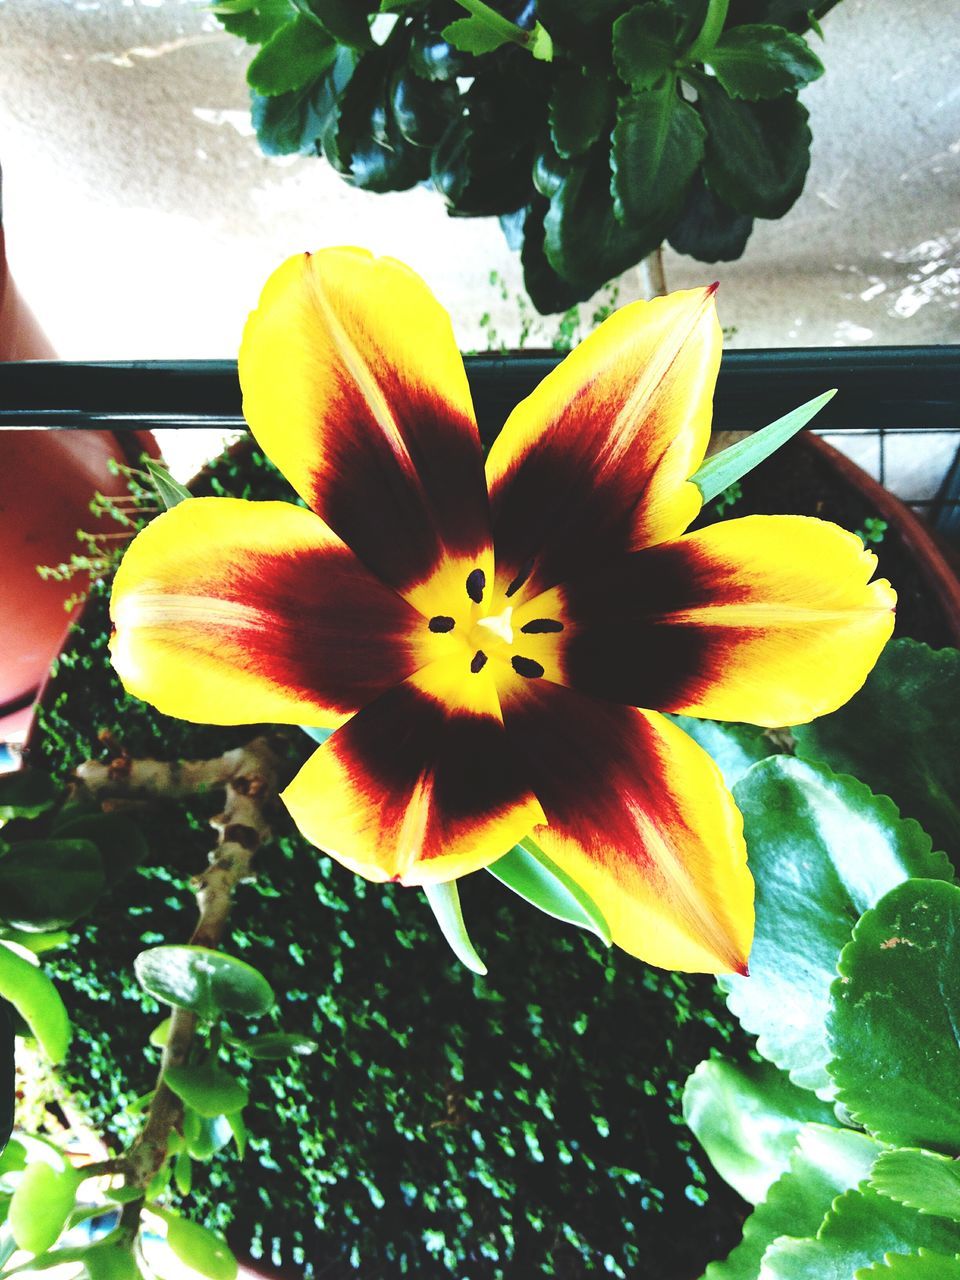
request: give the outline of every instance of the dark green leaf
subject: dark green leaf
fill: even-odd
[[[170,509],[184,500],[191,497],[190,490],[174,479],[166,468],[152,459],[145,459],[145,466],[153,483],[158,496],[165,509]]]
[[[720,769],[727,786],[731,788],[752,765],[778,752],[777,748],[763,730],[755,726],[736,723],[701,720],[679,715],[670,715],[671,719],[701,746],[714,760]]]
[[[803,38],[776,25],[739,25],[726,31],[705,59],[713,68],[720,83],[731,97],[752,100],[771,98],[796,91],[823,74],[823,65]]]
[[[901,819],[893,803],[852,778],[833,774],[827,768],[780,755],[754,766],[733,789],[742,814],[749,861],[756,884],[756,930],[748,979],[732,976],[721,979],[730,1008],[748,1031],[759,1036],[759,1052],[788,1072],[795,1083],[830,1097],[832,1091],[825,1023],[838,956],[860,914],[908,876],[952,876],[945,857],[931,852],[931,840],[914,821]]]
[[[934,650],[912,639],[895,639],[887,645],[863,689],[840,710],[794,730],[797,753],[807,759],[827,761],[834,769],[859,777],[875,790],[891,795],[903,813],[917,819],[931,835],[936,847],[945,849],[955,862],[960,859],[960,652],[952,649]]]
[[[16,818],[32,819],[51,808],[56,802],[59,792],[52,778],[38,770],[26,769],[0,775],[0,824]]]
[[[891,1254],[886,1259],[856,1273],[856,1280],[960,1280],[960,1257],[937,1254],[924,1250],[916,1254],[901,1255]]]
[[[471,16],[458,19],[443,28],[442,37],[455,48],[468,54],[483,54],[492,52],[509,42],[509,37],[501,33],[478,17]]]
[[[416,147],[434,147],[459,111],[459,94],[455,84],[428,81],[413,75],[405,65],[395,74],[390,93],[390,104],[397,129],[406,142]]]
[[[955,1157],[948,1157],[917,1149],[903,1149],[881,1153],[871,1171],[870,1184],[873,1189],[890,1198],[924,1212],[960,1221],[960,1167]]]
[[[842,978],[834,984],[827,1028],[833,1058],[829,1068],[838,1096],[856,1120],[882,1140],[901,1145],[930,1147],[955,1154],[960,1152],[960,1092],[951,1085],[960,1075],[960,887],[938,880],[914,879],[891,890],[855,927],[853,940],[841,954],[839,968]]]
[[[691,182],[684,204],[668,235],[669,244],[676,252],[688,255],[702,262],[710,263],[736,260],[743,254],[755,221],[750,215],[738,213],[723,203],[706,185],[701,171],[698,171]]]
[[[289,93],[268,97],[251,92],[251,116],[261,150],[268,156],[291,154],[313,149],[322,132],[324,121],[314,110],[315,86],[309,84],[306,88]]]
[[[614,22],[612,30],[614,61],[620,78],[635,90],[653,88],[671,68],[676,56],[677,17],[670,5],[659,0],[653,0],[628,10]]]
[[[556,273],[548,261],[544,249],[544,216],[549,206],[546,200],[535,200],[527,209],[524,223],[521,259],[524,275],[524,288],[537,310],[543,314],[566,311],[578,302],[581,296],[580,292]]]
[[[331,66],[337,51],[337,45],[317,23],[298,15],[274,33],[252,61],[247,69],[247,81],[253,91],[260,95],[271,97],[296,91],[318,80]]]
[[[380,192],[409,189],[428,175],[430,162],[429,153],[407,142],[398,129],[387,99],[390,72],[387,55],[381,50],[376,50],[362,57],[339,98],[334,135],[323,140],[325,155],[335,151],[339,160],[347,166],[349,182],[362,189]]]
[[[309,1055],[317,1051],[319,1046],[316,1041],[300,1035],[281,1033],[268,1033],[239,1042],[239,1047],[243,1048],[252,1058],[260,1060],[277,1060],[291,1057]]]
[[[140,952],[134,963],[136,975],[143,988],[165,1004],[189,1009],[203,1019],[213,1020],[225,1013],[236,1013],[253,1017],[266,1012],[274,1002],[273,990],[260,972],[245,962],[223,953],[199,946],[167,945]]]
[[[116,884],[143,862],[149,851],[147,843],[141,828],[129,818],[117,813],[99,813],[80,816],[58,826],[56,836],[72,840],[82,839],[93,843],[99,852],[107,885]]]
[[[456,49],[436,30],[431,27],[418,24],[412,32],[409,56],[409,65],[414,74],[426,79],[453,82],[457,77],[471,74],[474,66],[474,61],[471,56]]]
[[[697,77],[699,105],[707,131],[706,155],[704,172],[707,183],[721,200],[732,209],[750,215],[773,219],[781,217],[790,209],[802,191],[809,163],[811,135],[806,109],[793,97],[787,96],[766,103],[748,103],[731,99],[719,84],[706,77]]]
[[[697,111],[677,95],[672,82],[666,89],[639,92],[621,101],[612,137],[613,196],[616,215],[626,226],[642,228],[659,219],[666,227],[681,207],[688,185],[703,157],[705,132]]]
[[[70,924],[90,910],[105,889],[103,865],[98,849],[89,839],[58,839],[18,841],[0,859],[0,916],[14,928],[32,932],[45,932]]]
[[[745,1068],[719,1058],[705,1060],[688,1079],[683,1094],[683,1117],[705,1150],[714,1168],[742,1197],[755,1205],[764,1199],[771,1185],[789,1168],[798,1133],[808,1123],[834,1124],[833,1108],[792,1083],[787,1075],[769,1063],[751,1064]]]
[[[163,1080],[175,1094],[201,1117],[209,1120],[242,1109],[248,1102],[248,1091],[223,1068],[211,1062],[194,1065],[171,1066],[164,1071]]]
[[[548,119],[553,146],[560,157],[568,158],[582,154],[599,138],[610,130],[615,102],[615,94],[611,82],[600,76],[588,74],[583,68],[571,66],[557,66],[548,103]],[[539,188],[544,195],[552,194]]]
[[[223,3],[213,6],[213,11],[224,28],[231,34],[238,36],[251,44],[265,44],[276,30],[290,20],[294,12],[290,0],[256,0],[254,4],[232,5]]]
[[[360,49],[370,48],[373,43],[365,5],[358,5],[355,0],[292,0],[295,6],[301,14],[320,26],[329,37],[341,44]]]
[[[608,925],[601,911],[586,892],[578,885],[537,846],[532,839],[527,838],[502,857],[486,868],[490,874],[540,910],[557,919],[590,929],[610,945],[611,937]]]
[[[456,881],[437,884],[424,884],[423,890],[444,937],[457,957],[467,968],[480,975],[486,975],[486,966],[475,950],[467,932],[462,913]]]
[[[788,1170],[770,1187],[766,1197],[744,1224],[742,1241],[724,1261],[710,1264],[703,1280],[756,1280],[765,1249],[780,1236],[800,1237],[815,1235],[836,1196],[858,1186],[867,1175],[879,1149],[878,1144],[867,1136],[847,1130],[810,1123],[800,1130]],[[819,1280],[812,1273],[809,1280]]]

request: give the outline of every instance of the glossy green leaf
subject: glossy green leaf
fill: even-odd
[[[184,500],[192,496],[189,489],[174,478],[164,466],[155,460],[147,458],[145,462],[145,466],[159,498],[165,509],[170,509]]]
[[[825,767],[779,755],[754,766],[734,787],[734,797],[743,815],[749,862],[756,884],[756,929],[748,979],[732,976],[721,978],[731,1010],[749,1032],[758,1035],[759,1052],[789,1072],[795,1083],[829,1098],[834,1088],[825,1066],[830,1058],[825,1025],[838,956],[849,939],[853,922],[893,887],[910,876],[952,877],[947,859],[931,851],[930,839],[914,821],[901,819],[893,803],[852,778],[833,774]]]
[[[445,26],[442,32],[443,38],[460,51],[472,54],[483,54],[492,52],[510,42],[509,37],[477,17],[472,16],[458,19]]]
[[[231,1120],[241,1115],[240,1111],[232,1112],[230,1116],[219,1115],[212,1117],[202,1117],[189,1107],[185,1107],[184,1128],[184,1137],[187,1151],[192,1158],[204,1162],[208,1161],[231,1141],[233,1131]]]
[[[881,1153],[871,1172],[870,1185],[876,1191],[920,1211],[960,1221],[960,1166],[955,1158],[917,1149],[902,1149]]]
[[[794,1240],[782,1238],[771,1244],[763,1256],[763,1280],[850,1280],[859,1269],[883,1261],[885,1254],[913,1254],[921,1247],[949,1255],[960,1250],[960,1226],[947,1220],[921,1214],[865,1188],[845,1192],[830,1209],[815,1239]]]
[[[732,99],[714,79],[703,76],[696,78],[698,104],[707,132],[704,172],[708,185],[725,204],[734,210],[757,217],[780,218],[790,209],[802,191],[809,164],[811,133],[807,123],[808,112],[794,97],[786,96],[768,102],[750,103]]]
[[[189,1195],[192,1187],[192,1160],[186,1150],[182,1150],[176,1154],[173,1165],[173,1177],[178,1191],[184,1196]]]
[[[247,80],[251,88],[258,94],[269,97],[296,91],[317,80],[330,68],[337,51],[336,44],[316,22],[296,14],[288,23],[277,29],[251,62],[247,70]]]
[[[733,261],[742,256],[754,225],[754,219],[749,215],[739,213],[723,203],[705,183],[702,172],[698,170],[691,182],[682,207],[669,231],[668,242],[676,252],[688,255],[704,263]]]
[[[752,100],[773,98],[785,93],[794,93],[823,74],[823,64],[803,38],[775,25],[742,24],[726,30],[705,59],[712,66],[721,85],[731,97]]]
[[[485,868],[490,874],[540,910],[557,919],[592,930],[609,946],[612,940],[609,928],[602,913],[590,896],[538,847],[531,838],[526,838],[505,855]]]
[[[641,91],[621,100],[612,136],[611,157],[613,171],[612,188],[616,215],[626,226],[642,228],[658,218],[672,219],[682,206],[687,188],[704,154],[705,129],[696,110],[680,98],[672,82],[662,89]]]
[[[706,460],[690,479],[700,489],[704,502],[709,501],[752,470],[799,432],[836,394],[836,388],[825,392]]]
[[[827,1028],[833,1056],[829,1069],[839,1097],[855,1119],[884,1141],[960,1153],[960,1091],[951,1085],[960,1075],[960,887],[938,880],[914,879],[893,889],[857,923],[853,939],[840,956],[839,968],[842,978],[834,984]]]
[[[521,257],[524,279],[524,286],[535,307],[543,314],[568,311],[581,297],[580,291],[556,273],[547,259],[544,246],[544,216],[549,206],[546,201],[538,199],[531,203],[524,218]],[[562,180],[562,176],[557,176],[557,187]],[[537,168],[533,179],[537,185]]]
[[[264,44],[276,30],[290,19],[293,11],[289,0],[257,0],[253,3],[243,0],[236,4],[233,0],[220,0],[219,4],[214,4],[211,9],[226,30],[252,44]]]
[[[168,1039],[171,1025],[171,1018],[167,1017],[162,1020],[151,1032],[149,1036],[149,1043],[161,1049],[165,1047]]]
[[[163,1078],[168,1087],[202,1118],[211,1119],[243,1108],[248,1103],[248,1091],[231,1074],[216,1063],[207,1062],[170,1067],[165,1070]]]
[[[0,996],[9,1001],[28,1025],[45,1053],[53,1064],[61,1063],[71,1039],[70,1021],[64,1004],[52,982],[40,968],[16,953],[9,947],[0,942]]]
[[[224,1240],[213,1232],[176,1214],[170,1210],[152,1206],[152,1211],[162,1218],[166,1225],[166,1244],[181,1262],[211,1280],[234,1280],[238,1272],[237,1261]]]
[[[612,127],[612,117],[616,99],[612,83],[604,77],[590,74],[582,67],[566,65],[558,66],[554,74],[548,105],[548,120],[552,145],[559,157],[568,158],[582,154]],[[549,196],[552,192],[540,192]]]
[[[773,1241],[784,1236],[801,1238],[815,1235],[836,1197],[857,1186],[865,1179],[880,1148],[873,1139],[850,1130],[810,1123],[799,1131],[788,1169],[769,1189],[764,1200],[745,1221],[742,1240],[725,1260],[712,1263],[706,1270],[704,1280],[757,1280],[763,1254]]]
[[[10,1138],[0,1153],[0,1179],[6,1179],[8,1175],[17,1173],[26,1168],[27,1160],[26,1148],[18,1139]]]
[[[88,1280],[139,1280],[141,1272],[133,1254],[130,1241],[118,1232],[117,1237],[97,1244],[87,1249],[83,1257],[84,1270],[81,1274]]]
[[[248,1138],[248,1133],[242,1111],[236,1111],[230,1113],[226,1118],[234,1139],[240,1160],[244,1159]]]
[[[198,946],[168,945],[153,948],[139,954],[134,963],[137,978],[143,988],[165,1004],[189,1009],[204,1019],[212,1021],[224,1013],[236,1013],[253,1017],[265,1012],[275,1003],[272,988],[260,972],[245,962],[221,952]]]
[[[885,1261],[857,1271],[853,1280],[960,1280],[960,1257],[943,1255],[920,1249],[916,1254],[889,1256]]]
[[[268,156],[284,155],[315,150],[322,133],[325,121],[314,109],[314,99],[318,90],[312,83],[302,89],[274,96],[264,96],[251,91],[251,118],[261,150]]]
[[[681,728],[711,756],[720,769],[727,787],[731,788],[752,765],[777,753],[775,746],[762,729],[755,726],[730,722],[720,722],[670,714],[669,718]]]
[[[468,969],[480,975],[486,975],[486,966],[475,950],[467,932],[462,913],[456,881],[437,884],[427,884],[423,886],[424,892],[441,932],[456,956]]]
[[[49,951],[63,947],[70,942],[72,936],[70,932],[66,930],[36,933],[0,926],[0,941],[10,942],[26,949],[39,956]]]
[[[328,36],[339,43],[359,49],[369,49],[373,43],[367,14],[368,5],[358,5],[354,0],[292,0],[293,4],[302,15],[320,25]]]
[[[301,1035],[282,1033],[268,1033],[240,1041],[239,1045],[253,1058],[259,1060],[278,1060],[286,1058],[313,1054],[319,1047],[317,1042]]]
[[[19,1248],[38,1255],[51,1248],[60,1236],[74,1205],[80,1178],[70,1167],[58,1170],[44,1160],[34,1160],[25,1170],[13,1194],[9,1209],[7,1223]]]
[[[621,79],[635,90],[653,88],[669,71],[676,57],[677,21],[676,12],[670,5],[659,0],[640,4],[622,14],[613,24],[612,31],[614,64]]]
[[[32,819],[51,808],[56,802],[59,794],[57,786],[49,775],[37,770],[24,769],[0,775],[0,824],[19,817]]]
[[[59,825],[56,833],[58,838],[86,839],[95,845],[100,855],[106,880],[109,885],[115,885],[144,861],[150,851],[141,827],[129,817],[114,813],[97,813],[79,816]]]
[[[90,840],[58,838],[43,840],[26,840],[15,843],[0,859],[0,917],[14,928],[32,932],[46,932],[72,923],[91,909],[104,891],[105,883],[102,860],[98,849]]]
[[[960,858],[960,652],[953,649],[935,650],[912,639],[896,639],[888,643],[862,690],[836,712],[794,729],[797,754],[810,760],[823,760],[836,770],[853,774],[877,791],[890,795],[904,814],[917,819],[932,837],[936,847],[944,849],[957,862]]]
[[[431,148],[438,143],[451,122],[459,112],[459,94],[456,85],[447,82],[425,80],[412,74],[405,65],[394,75],[389,94],[389,103],[397,130],[406,142],[413,146]]]
[[[418,25],[412,30],[409,51],[409,65],[414,74],[428,80],[452,82],[461,76],[472,74],[475,63],[472,57],[456,49],[437,31],[428,26]]]
[[[787,1075],[769,1063],[751,1064],[744,1068],[718,1057],[703,1061],[686,1082],[683,1097],[683,1116],[716,1170],[742,1197],[755,1205],[764,1199],[771,1185],[789,1168],[799,1131],[808,1123],[834,1124],[833,1108],[792,1083]]]

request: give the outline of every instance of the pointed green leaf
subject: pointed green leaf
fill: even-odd
[[[534,59],[547,62],[552,62],[554,55],[554,44],[550,34],[541,22],[537,21],[531,31],[528,47]]]
[[[462,914],[456,880],[444,883],[424,885],[424,892],[442,933],[456,956],[467,968],[480,975],[486,975],[487,968],[475,950],[467,933]]]
[[[564,159],[584,153],[609,128],[615,101],[615,94],[611,82],[603,77],[577,66],[557,66],[547,109],[551,139],[557,154]]]
[[[248,1091],[218,1064],[207,1062],[194,1065],[171,1066],[164,1072],[163,1079],[170,1089],[202,1118],[210,1119],[242,1109],[248,1103]]]
[[[726,31],[704,60],[713,68],[720,83],[731,97],[752,100],[775,98],[782,94],[795,92],[824,74],[823,64],[803,38],[776,25],[741,24]]]
[[[137,978],[143,988],[159,1000],[170,1005],[189,1009],[203,1019],[214,1020],[222,1014],[231,1012],[254,1017],[266,1012],[274,1002],[274,994],[267,980],[251,965],[227,954],[199,946],[167,945],[150,949],[137,955],[134,965]]]
[[[960,1168],[956,1159],[917,1149],[903,1149],[881,1153],[871,1171],[870,1186],[880,1193],[920,1211],[960,1221]]]
[[[70,924],[91,909],[105,888],[103,865],[99,850],[89,839],[26,840],[15,843],[0,860],[0,917],[16,929],[42,933]]]
[[[65,1056],[71,1035],[70,1021],[64,1004],[52,982],[40,968],[16,953],[9,947],[0,942],[0,996],[9,1001],[28,1025],[52,1063],[58,1064]]]
[[[614,64],[621,79],[635,90],[651,88],[670,70],[675,58],[675,47],[677,36],[677,17],[673,8],[662,0],[651,0],[626,11],[613,23],[612,32]]]
[[[528,837],[485,869],[502,883],[543,912],[557,919],[592,930],[609,946],[612,940],[610,930],[602,913],[590,896]]]
[[[293,4],[301,14],[321,26],[329,36],[340,44],[359,49],[369,49],[373,43],[367,13],[370,6],[356,3],[356,0],[293,0]]]
[[[960,1154],[960,1092],[952,1085],[960,1076],[960,887],[938,880],[913,879],[893,889],[859,921],[838,965],[841,977],[833,986],[827,1029],[834,1057],[829,1066],[840,1099],[855,1119],[882,1140],[900,1145],[929,1147]]]
[[[234,1138],[240,1160],[244,1158],[247,1145],[248,1133],[246,1124],[244,1120],[242,1111],[236,1111],[228,1114],[226,1119]]]
[[[664,230],[682,205],[687,188],[704,154],[705,129],[696,110],[680,98],[672,82],[663,89],[639,91],[621,100],[613,133],[610,156],[613,172],[611,188],[616,216],[627,227],[644,228],[659,219],[664,221]]]
[[[152,480],[160,500],[165,508],[169,509],[179,504],[183,500],[191,497],[190,491],[183,485],[172,477],[167,469],[159,463],[152,459],[145,459],[145,466]]]
[[[824,393],[705,461],[691,479],[700,490],[704,503],[717,496],[735,481],[747,474],[801,430],[836,394],[836,388]]]
[[[442,36],[451,45],[462,52],[480,54],[491,52],[509,43],[509,37],[495,29],[480,18],[472,16],[455,20],[443,28]]]
[[[247,82],[258,95],[271,97],[296,91],[318,80],[328,71],[336,56],[338,46],[318,23],[302,15],[294,15],[290,21],[277,29],[256,55],[247,69]]]
[[[794,1085],[786,1074],[767,1062],[741,1067],[717,1057],[702,1062],[687,1081],[683,1096],[683,1115],[717,1172],[744,1198],[755,1205],[764,1199],[771,1185],[789,1168],[798,1133],[808,1123],[834,1124],[833,1109],[809,1092]]]
[[[320,1045],[315,1041],[302,1035],[282,1033],[269,1033],[239,1041],[237,1046],[242,1048],[253,1058],[259,1060],[278,1060],[290,1057],[310,1055],[316,1052]]]

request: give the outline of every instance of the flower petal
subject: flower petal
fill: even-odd
[[[568,627],[562,661],[565,682],[593,696],[690,715],[775,727],[804,723],[843,704],[861,687],[893,630],[896,595],[886,580],[870,581],[878,560],[856,536],[831,523],[801,516],[751,516],[714,525],[673,542],[642,551],[563,589]]]
[[[721,336],[711,289],[675,293],[649,302],[636,302],[615,313],[563,360],[513,412],[488,455],[487,466],[499,582],[507,584],[533,561],[529,590],[549,588],[581,567],[624,552],[679,536],[700,510],[700,492],[688,480],[703,459],[709,436],[713,392],[720,359]]]
[[[293,504],[208,498],[186,500],[151,522],[131,543],[117,572],[111,600],[113,662],[127,690],[172,716],[204,723],[241,724],[265,721],[335,725],[420,666],[429,642],[421,615],[371,574],[315,514]]]
[[[469,561],[461,576],[477,563],[490,573],[488,509],[480,444],[468,383],[448,316],[416,273],[390,258],[377,259],[362,249],[340,248],[290,258],[271,276],[245,329],[239,360],[245,416],[259,443],[306,501],[379,577],[405,594],[431,576],[446,556]]]
[[[747,867],[741,817],[712,760],[691,738],[661,716],[591,699],[542,679],[503,702],[507,734],[544,809],[548,825],[533,832],[533,839],[597,903],[618,945],[653,965],[694,972],[744,971],[753,929],[753,883]]]
[[[471,675],[462,656],[433,662],[362,710],[313,755],[281,796],[304,835],[349,868],[372,880],[397,879],[408,885],[442,881],[471,872],[495,860],[545,818],[509,753],[493,679],[487,672]]]

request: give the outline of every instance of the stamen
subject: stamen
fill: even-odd
[[[515,594],[524,584],[530,575],[534,565],[533,559],[528,559],[522,566],[517,574],[507,589],[506,594],[508,598]]]
[[[487,661],[487,657],[482,650],[478,650],[471,662],[470,671],[475,674],[479,673],[483,668]]]
[[[539,663],[534,660],[522,656],[514,655],[511,660],[513,668],[520,675],[529,678],[538,678],[543,676],[545,671],[544,667]]]
[[[564,631],[564,624],[558,620],[546,618],[535,619],[523,625],[520,629],[523,633],[532,634],[551,633]]]
[[[433,617],[429,621],[429,628],[431,632],[440,633],[444,633],[452,631],[455,626],[455,619],[451,617],[443,615],[438,615]]]
[[[466,581],[466,590],[468,595],[473,602],[478,604],[481,603],[486,580],[484,571],[478,568],[471,571],[468,575]]]

